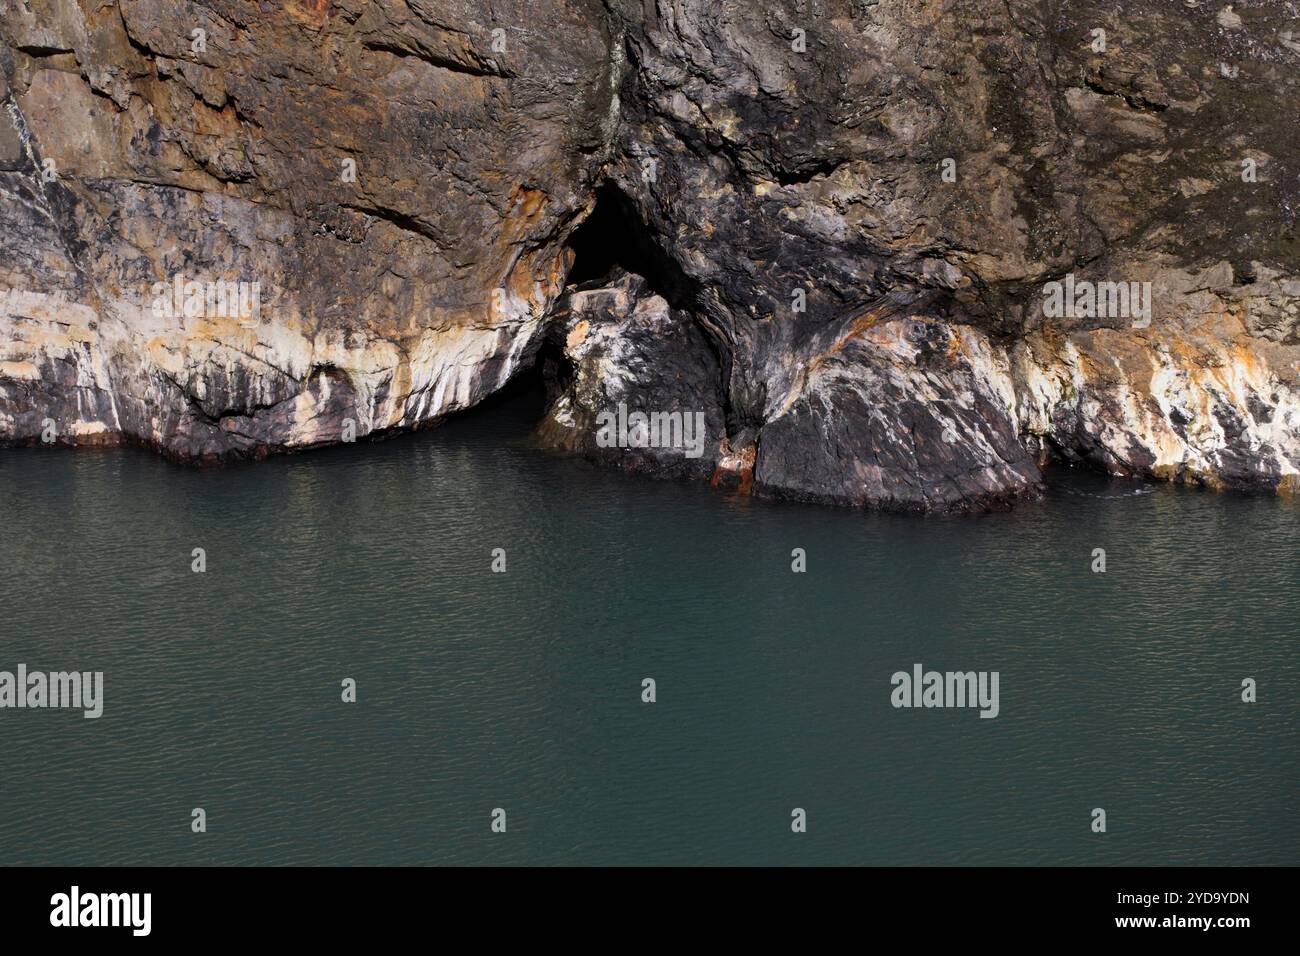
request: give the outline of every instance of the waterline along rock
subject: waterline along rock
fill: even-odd
[[[32,0],[5,8],[0,42],[0,444],[142,442],[180,460],[221,461],[419,428],[477,403],[528,369],[542,369],[552,402],[537,432],[545,446],[637,472],[693,478],[749,493],[902,510],[980,509],[1037,493],[1044,463],[1068,460],[1116,474],[1285,493],[1300,487],[1300,131],[1300,28],[1285,4],[1225,6],[1210,2],[1055,0],[518,0],[222,2]],[[705,424],[699,442],[598,441],[600,422],[631,416]]]

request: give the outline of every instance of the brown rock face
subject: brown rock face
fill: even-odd
[[[1300,182],[1294,107],[1300,93],[1300,28],[1285,4],[1082,0],[560,0],[191,4],[125,0],[119,4],[30,3],[4,18],[0,62],[0,442],[142,439],[185,459],[250,455],[423,425],[489,395],[546,346],[556,402],[539,432],[550,445],[637,470],[697,476],[766,494],[910,510],[977,507],[1036,492],[1043,461],[1082,461],[1110,472],[1232,486],[1293,489],[1300,473],[1300,275],[1295,220]],[[618,407],[647,416],[700,416],[708,435],[688,448],[599,431]]]
[[[5,18],[0,49],[6,114],[0,146],[0,440],[36,441],[46,421],[60,441],[81,442],[91,435],[136,437],[183,458],[223,457],[420,425],[475,402],[504,383],[536,346],[543,314],[564,283],[566,230],[587,208],[614,113],[610,44],[597,3],[371,3],[40,3]]]

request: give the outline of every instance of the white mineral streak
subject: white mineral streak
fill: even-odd
[[[1078,430],[1108,452],[1117,463],[1134,464],[1153,458],[1149,466],[1138,465],[1131,470],[1160,477],[1186,476],[1212,484],[1219,484],[1225,452],[1248,450],[1259,472],[1275,469],[1283,478],[1296,475],[1300,454],[1300,396],[1260,355],[1232,339],[1220,339],[1207,335],[1191,338],[1165,332],[1161,340],[1132,333],[1097,329],[1052,341],[1036,334],[1015,347],[1010,363],[1016,426],[1022,436],[1049,439],[1068,449],[1079,445]],[[1236,436],[1227,434],[1224,421],[1235,422],[1244,430]],[[977,357],[966,353],[974,366]]]
[[[261,408],[284,404],[289,413],[286,447],[309,446],[338,436],[321,434],[321,407],[332,395],[327,375],[312,370],[328,368],[346,377],[356,394],[355,423],[358,437],[377,430],[414,427],[468,407],[504,385],[516,373],[540,327],[541,303],[508,296],[504,312],[485,318],[485,325],[447,325],[422,331],[398,342],[353,334],[353,343],[336,330],[308,336],[288,321],[242,323],[232,319],[162,319],[129,298],[106,299],[99,310],[67,300],[62,294],[0,289],[0,389],[15,388],[14,382],[38,382],[45,370],[66,364],[75,376],[80,417],[60,426],[70,437],[108,434],[120,428],[114,397],[125,382],[113,383],[113,375],[133,380],[127,392],[148,398],[159,411],[179,384],[193,400],[205,401],[213,385],[243,379],[252,402]],[[163,443],[165,422],[156,416],[150,421],[148,438]],[[0,440],[23,437],[12,433],[14,419],[0,419]],[[86,395],[102,395],[104,406],[86,402]],[[119,360],[110,374],[109,359]],[[497,362],[490,377],[483,372]]]
[[[79,390],[78,418],[63,427],[70,436],[102,436],[120,428],[112,374],[135,377],[165,408],[164,393],[176,381],[201,402],[211,382],[245,377],[254,402],[267,406],[288,403],[287,446],[308,446],[330,438],[320,432],[320,407],[332,395],[328,377],[311,371],[327,367],[346,377],[356,395],[356,434],[415,426],[465,408],[501,386],[514,374],[541,328],[540,303],[512,295],[485,326],[451,325],[427,329],[399,343],[358,333],[321,332],[309,337],[289,322],[261,322],[250,326],[227,320],[185,319],[179,328],[123,296],[104,300],[99,311],[55,293],[10,289],[0,291],[0,389],[39,381],[45,368],[65,366]],[[1300,393],[1277,374],[1238,321],[1218,315],[1213,326],[1154,330],[1100,329],[1062,335],[1037,332],[1006,350],[972,327],[951,328],[951,348],[968,368],[975,387],[1005,412],[1019,435],[1074,450],[1083,440],[1106,453],[1113,471],[1221,482],[1225,454],[1248,452],[1254,469],[1279,473],[1288,489],[1300,473]],[[833,390],[852,389],[868,406],[875,391],[864,376],[881,378],[899,393],[924,404],[987,465],[997,461],[984,433],[973,434],[948,412],[975,408],[974,393],[920,365],[904,319],[866,328],[857,338],[873,355],[871,367],[831,362],[801,379],[797,392],[834,415]],[[577,329],[571,344],[575,359],[593,351],[601,356],[592,373],[605,395],[619,395],[632,385],[616,324]],[[651,297],[635,303],[638,320],[653,322],[669,312],[663,299]],[[604,290],[574,295],[575,312],[594,304],[591,297],[623,295]],[[890,434],[903,426],[887,408],[872,413]],[[0,438],[12,437],[13,418],[0,419]],[[164,421],[150,422],[153,440],[162,442]],[[793,399],[785,397],[776,417],[790,408]],[[627,300],[610,303],[626,311]]]
[[[1202,315],[1203,323],[1152,330],[1101,329],[1062,334],[1034,332],[1008,349],[995,345],[985,334],[969,326],[944,327],[949,355],[987,401],[1005,412],[1014,432],[1036,449],[1048,443],[1076,454],[1101,453],[1111,473],[1192,480],[1215,486],[1225,484],[1225,472],[1246,458],[1259,477],[1280,476],[1279,489],[1288,492],[1300,486],[1300,397],[1295,376],[1271,365],[1262,349],[1233,315]],[[879,403],[882,383],[905,401],[921,403],[935,415],[949,440],[961,443],[983,465],[996,465],[998,456],[985,433],[969,428],[957,411],[969,413],[977,407],[966,377],[923,363],[906,319],[874,324],[839,342],[820,364],[777,401],[773,421],[790,412],[800,400],[818,404],[828,439],[838,404],[846,392],[854,393],[890,440],[905,446],[912,440],[901,417]],[[870,359],[847,357],[844,348],[849,341]],[[1293,347],[1278,352],[1295,358]]]

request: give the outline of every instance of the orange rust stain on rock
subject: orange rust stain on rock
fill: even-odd
[[[748,495],[752,493],[756,455],[756,445],[752,443],[746,445],[737,451],[732,450],[728,440],[724,438],[720,443],[721,457],[710,480],[710,486],[734,488],[739,494]]]
[[[947,357],[952,360],[957,360],[962,354],[965,337],[959,327],[950,327],[951,334],[946,352]]]
[[[517,186],[511,196],[510,210],[503,223],[503,232],[509,239],[513,240],[537,222],[549,199],[548,194],[541,190],[521,186]]]
[[[282,0],[282,8],[288,17],[297,22],[317,27],[323,26],[329,17],[332,4],[331,0]]]
[[[201,99],[196,98],[191,106],[190,111],[193,131],[196,135],[218,137],[224,136],[236,141],[241,128],[235,109],[231,103],[220,109],[210,106]]]
[[[841,351],[847,343],[868,331],[880,322],[886,316],[887,312],[883,310],[871,310],[853,319],[847,330],[828,348],[822,353],[812,358],[809,362],[807,368],[807,375],[811,376],[824,360]]]
[[[550,198],[546,192],[517,185],[511,195],[510,210],[502,222],[499,244],[509,248],[528,244],[530,230],[539,220]],[[501,285],[521,299],[534,302],[538,293],[537,284],[544,275],[555,289],[561,284],[565,268],[564,263],[553,259],[546,264],[540,276],[534,269],[536,256],[521,256],[514,262],[510,272]],[[511,259],[518,254],[510,251]],[[495,315],[495,307],[490,311]]]
[[[537,291],[533,271],[533,261],[529,259],[521,259],[516,265],[508,277],[504,286],[513,295],[527,302],[533,302]]]
[[[583,342],[590,327],[590,322],[586,320],[580,320],[569,333],[566,339],[566,350],[571,351],[575,349]]]

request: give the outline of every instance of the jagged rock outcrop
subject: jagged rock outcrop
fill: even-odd
[[[556,304],[548,338],[546,372],[553,387],[552,402],[537,432],[549,447],[634,471],[685,478],[712,478],[727,449],[719,362],[703,332],[689,314],[673,308],[639,276],[622,274],[614,284],[590,290],[572,290]]]
[[[517,0],[511,3],[340,2],[183,4],[125,0],[117,4],[34,3],[3,23],[0,145],[0,442],[37,441],[47,419],[66,442],[135,437],[190,459],[306,446],[369,433],[420,426],[483,398],[543,351],[556,399],[538,433],[549,446],[638,470],[706,478],[761,494],[911,510],[978,507],[1034,493],[1047,460],[1223,487],[1296,488],[1300,468],[1300,275],[1298,260],[1300,21],[1286,4],[1083,0]],[[261,281],[259,317],[155,314],[173,279]],[[625,413],[702,415],[707,436],[687,449],[599,430],[621,403]],[[193,51],[193,30],[206,30],[206,52]]]

